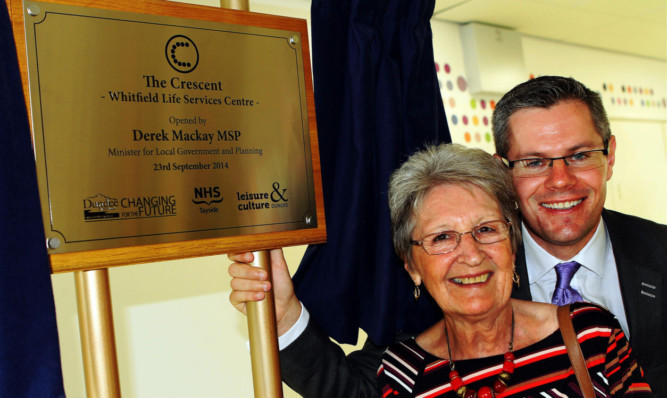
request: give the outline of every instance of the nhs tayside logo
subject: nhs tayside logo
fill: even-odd
[[[209,186],[207,187],[195,187],[193,192],[194,196],[192,200],[193,203],[199,205],[200,212],[204,214],[216,213],[219,212],[219,208],[213,204],[221,203],[224,199],[221,193],[219,186]]]
[[[183,35],[175,35],[168,40],[165,47],[165,55],[170,66],[175,70],[182,73],[188,73],[193,71],[197,67],[199,59],[199,54],[198,49],[194,42],[189,38]]]

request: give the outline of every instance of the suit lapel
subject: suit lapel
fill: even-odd
[[[514,285],[512,295],[513,298],[524,300],[532,301],[532,296],[530,292],[530,287],[525,257],[525,251],[522,243],[518,248],[515,261],[516,271],[519,276],[520,281],[519,286]]]
[[[662,312],[658,306],[663,302],[661,289],[662,283],[660,273],[650,267],[648,263],[649,254],[651,249],[644,240],[631,232],[629,232],[621,214],[605,210],[603,216],[610,238],[618,272],[621,293],[629,326],[631,338],[635,340],[644,336],[650,337],[656,330],[649,325],[662,325]]]

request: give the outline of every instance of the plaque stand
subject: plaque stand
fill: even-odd
[[[85,271],[78,271],[74,273],[76,285],[78,313],[86,389],[86,395],[90,398],[112,398],[121,396],[113,323],[113,319],[108,274],[108,268]]]
[[[310,65],[307,27],[305,21],[293,18],[248,13],[248,0],[220,0],[221,8],[187,5],[161,0],[106,1],[96,2],[94,6],[83,0],[46,0],[21,2],[12,0],[5,0],[12,22],[28,115],[42,115],[31,108],[30,81],[28,70],[28,53],[37,49],[27,45],[26,32],[25,15],[31,18],[43,15],[44,10],[81,7],[95,8],[95,13],[114,13],[123,12],[136,14],[139,20],[147,19],[146,10],[153,10],[149,15],[195,22],[204,26],[213,23],[237,25],[241,28],[274,30],[292,32],[285,39],[295,49],[300,48],[303,55],[302,71],[297,70],[299,88],[304,90],[301,102],[302,115],[307,115],[307,124],[303,119],[304,135],[310,137],[305,148],[304,180],[297,184],[307,184],[312,198],[305,198],[303,217],[296,227],[283,230],[261,229],[251,232],[251,238],[242,234],[237,236],[193,237],[195,239],[169,241],[151,240],[116,246],[86,247],[64,250],[59,247],[66,235],[55,229],[49,230],[51,207],[49,191],[45,189],[48,177],[42,167],[47,160],[38,157],[38,173],[45,226],[49,248],[52,273],[74,272],[86,389],[88,398],[113,398],[121,396],[108,271],[109,267],[249,251],[253,251],[255,259],[252,265],[264,269],[271,279],[270,251],[264,249],[327,242],[317,142],[317,133]],[[280,372],[274,294],[268,291],[264,300],[247,304],[249,336],[255,398],[283,398]],[[79,15],[80,11],[71,13],[53,12],[53,15]],[[34,132],[36,120],[31,119],[31,126]],[[123,17],[132,22],[135,16]],[[33,137],[45,138],[37,133]]]
[[[256,398],[282,398],[282,383],[280,369],[274,297],[272,290],[266,293],[265,299],[259,302],[247,302],[247,316],[252,370],[253,374],[253,385]],[[271,282],[271,273],[270,252],[265,250],[253,252],[254,261],[251,265],[264,269],[267,273]]]

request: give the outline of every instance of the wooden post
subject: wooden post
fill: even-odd
[[[233,9],[238,10],[249,11],[249,0],[220,0],[221,7],[224,8]]]
[[[79,322],[82,347],[87,398],[116,398],[121,396],[116,351],[112,311],[108,275],[108,268],[85,271],[76,271],[75,276]]]
[[[274,296],[273,291],[269,291],[261,302],[251,302],[247,304],[247,312],[252,370],[253,374],[253,385],[256,398],[282,398],[282,383],[280,369]],[[252,265],[266,270],[271,282],[271,273],[270,252],[266,250],[253,252],[254,258]]]

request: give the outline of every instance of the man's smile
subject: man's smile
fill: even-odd
[[[583,202],[583,199],[577,199],[579,200],[575,200],[560,202],[555,202],[545,203],[547,202],[540,203],[540,206],[550,209],[557,210],[567,210],[572,208]]]

